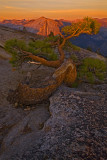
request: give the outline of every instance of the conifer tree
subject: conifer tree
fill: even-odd
[[[68,60],[64,62],[65,56],[63,48],[64,44],[65,46],[66,41],[73,37],[77,37],[81,34],[90,34],[90,35],[98,33],[100,28],[100,24],[94,19],[88,17],[84,18],[84,19],[74,23],[71,24],[73,25],[63,27],[59,36],[58,35],[55,41],[54,41],[50,35],[49,38],[51,39],[47,39],[51,41],[49,42],[41,42],[41,44],[38,40],[38,46],[34,46],[36,45],[33,43],[29,44],[34,47],[28,48],[26,49],[25,45],[24,43],[20,44],[19,42],[13,43],[12,46],[8,47],[8,42],[6,46],[7,50],[11,52],[11,49],[15,49],[12,51],[13,59],[14,62],[14,56],[16,61],[21,59],[22,61],[26,58],[27,58],[46,66],[56,68],[56,70],[51,78],[45,87],[39,88],[33,89],[35,88],[31,88],[27,85],[19,84],[18,88],[9,96],[11,100],[11,102],[15,102],[23,104],[34,104],[39,102],[42,101],[50,96],[57,87],[61,85],[62,82],[64,82],[68,85],[70,85],[76,80],[77,74],[76,67],[72,60]],[[36,54],[36,52],[40,52],[44,50],[44,47],[48,48],[48,47],[52,48],[51,45],[57,45],[59,53],[59,58],[57,59],[51,60],[47,60],[47,59]],[[20,52],[16,52],[16,50],[18,51]]]

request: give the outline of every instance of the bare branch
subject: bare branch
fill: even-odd
[[[26,62],[32,64],[41,65],[41,63],[40,62],[28,61],[30,62]]]
[[[59,35],[64,39],[65,38],[63,34],[60,32]]]

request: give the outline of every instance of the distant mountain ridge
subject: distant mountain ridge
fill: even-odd
[[[53,32],[55,36],[56,35],[60,33],[60,28],[64,26],[71,25],[73,21],[74,22],[76,22],[80,19],[78,19],[71,21],[62,19],[58,20],[54,20],[49,18],[41,17],[37,19],[25,20],[26,19],[18,20],[15,19],[11,20],[6,20],[0,21],[0,25],[1,25],[15,29],[20,30],[26,29],[26,31],[41,35],[46,36],[47,36],[52,32]],[[100,19],[96,18],[96,20],[100,23],[101,23],[102,28],[103,27],[107,27],[107,18]]]
[[[91,35],[83,34],[78,37],[77,37],[74,39],[69,40],[74,44],[82,48],[86,48],[85,49],[89,48],[91,51],[99,53],[102,55],[107,57],[107,27],[101,27],[101,28],[98,34],[94,35]]]
[[[46,36],[47,36],[52,32],[55,34],[53,35],[58,35],[60,32],[60,27],[64,24],[60,22],[62,21],[59,21],[43,17],[41,17],[37,19],[27,20],[24,19],[20,20],[5,20],[0,22],[1,25],[15,29],[20,30],[26,29],[26,31],[41,35]]]
[[[58,20],[55,20],[43,17],[41,17],[37,19],[25,20],[26,19],[18,20],[15,19],[11,20],[4,20],[0,22],[0,25],[8,27],[14,29],[23,31],[27,31],[32,33],[41,35],[46,36],[48,36],[52,31],[54,35],[58,35],[60,32],[61,28],[65,26],[70,25],[73,23],[71,22],[76,22],[80,20],[78,19],[71,21],[62,19]],[[102,55],[107,56],[107,18],[103,18],[101,19],[95,18],[100,24],[101,22],[101,27],[100,32],[96,35],[89,35],[83,34],[76,38],[71,40],[72,43],[85,49],[90,47],[92,50],[93,51],[99,51]]]
[[[107,18],[101,18],[103,19],[94,18],[100,23],[101,23],[102,28],[103,27],[107,27]]]
[[[54,19],[44,18],[46,17],[41,17],[37,19],[29,22],[24,25],[28,31],[31,31],[32,28],[35,33],[36,30],[36,33],[40,35],[47,36],[52,32],[55,34],[53,35],[55,35],[59,34],[60,30],[60,28],[63,24],[61,22],[53,20]]]

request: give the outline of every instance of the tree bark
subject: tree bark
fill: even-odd
[[[38,56],[36,56],[31,53],[26,51],[21,51],[26,55],[28,55],[26,56],[37,62],[40,62],[42,65],[50,67],[57,68],[64,62],[64,58],[65,58],[64,52],[62,48],[62,46],[60,43],[58,46],[58,50],[60,55],[59,59],[55,61],[49,61],[45,59]]]
[[[16,103],[24,105],[29,105],[36,104],[44,100],[45,100],[50,97],[53,92],[64,82],[69,85],[70,84],[71,84],[75,81],[76,77],[76,68],[72,61],[72,60],[69,59],[60,66],[54,73],[46,86],[39,88],[31,88],[27,85],[19,84],[18,88],[14,91],[10,92],[9,96],[8,97],[8,101],[9,99],[10,103]]]
[[[43,87],[39,88],[31,88],[27,85],[19,84],[19,85],[15,91],[9,93],[8,99],[10,102],[11,103],[16,103],[26,105],[30,105],[38,103],[44,100],[45,100],[50,97],[53,92],[64,82],[66,85],[71,86],[72,84],[75,80],[77,76],[76,67],[74,63],[73,63],[71,59],[66,60],[63,64],[64,58],[65,58],[63,49],[62,49],[66,41],[65,37],[60,45],[58,45],[58,50],[60,54],[60,56],[59,60],[55,61],[48,61],[43,58],[36,56],[31,53],[24,51],[23,52],[23,53],[29,55],[27,56],[34,60],[41,63],[42,64],[46,66],[51,67],[57,68],[53,75],[49,80],[47,84]]]

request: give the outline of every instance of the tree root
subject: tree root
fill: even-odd
[[[16,103],[24,105],[30,105],[39,103],[43,101],[44,100],[48,99],[55,90],[64,82],[68,85],[70,85],[75,81],[77,73],[76,70],[76,68],[71,59],[65,62],[57,69],[49,80],[47,85],[45,87],[37,88],[30,88],[28,85],[24,84],[19,84],[16,90],[15,91],[11,91],[8,96],[8,101],[15,104]]]

